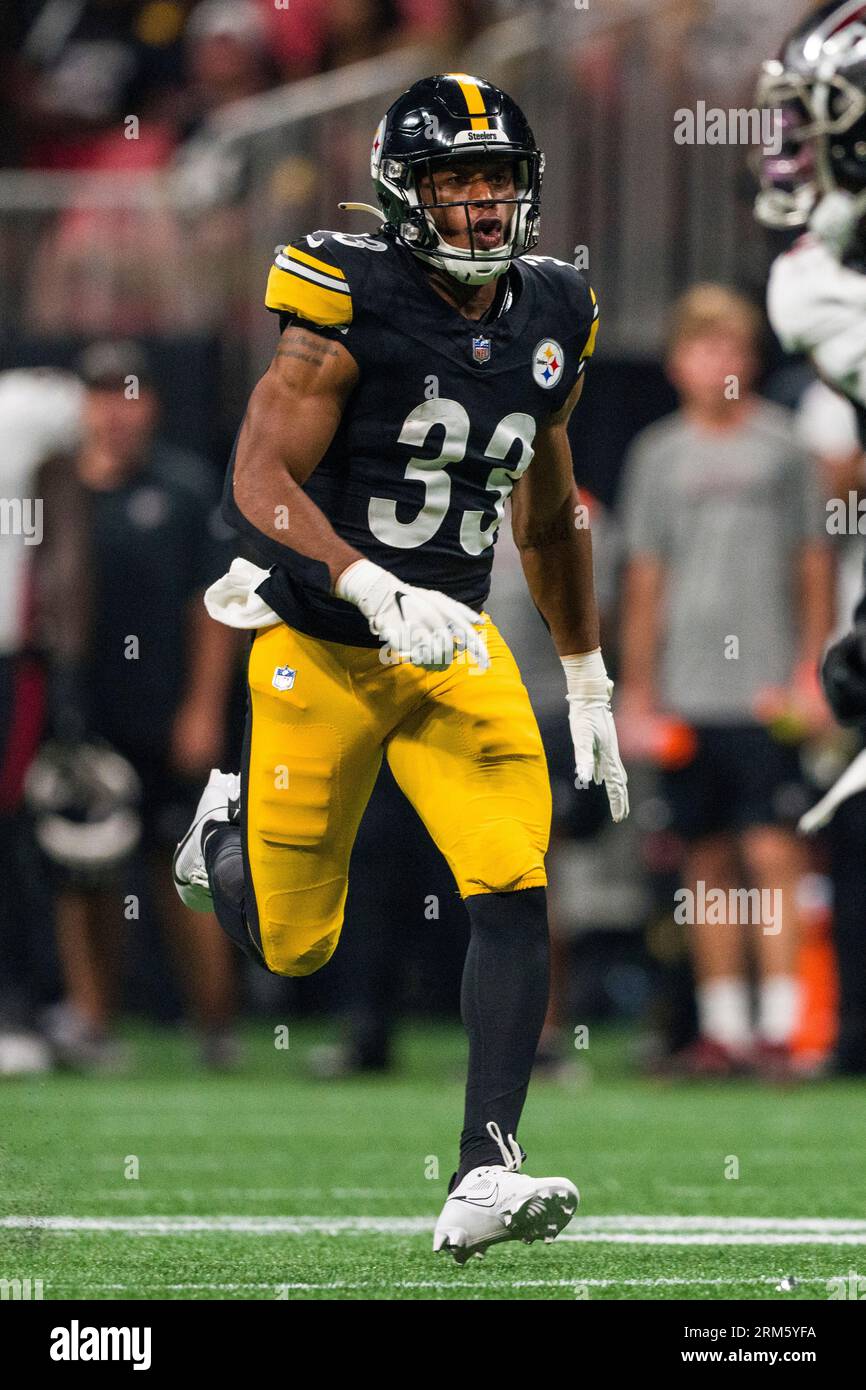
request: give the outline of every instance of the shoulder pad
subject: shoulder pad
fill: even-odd
[[[553,257],[530,255],[521,258],[521,262],[531,267],[531,272],[538,276],[554,299],[559,314],[565,317],[562,331],[569,335],[582,339],[581,363],[591,357],[595,349],[599,318],[599,308],[597,298],[582,272],[572,264]]]
[[[346,273],[323,238],[331,236],[323,233],[308,237],[278,248],[268,279],[265,301],[266,307],[272,311],[293,313],[318,325],[343,325],[351,323],[353,315],[352,296]]]
[[[275,312],[294,313],[319,325],[338,326],[350,324],[357,317],[373,260],[380,260],[370,253],[386,253],[392,248],[384,237],[367,234],[353,234],[320,230],[279,248],[270,274],[265,305]]]

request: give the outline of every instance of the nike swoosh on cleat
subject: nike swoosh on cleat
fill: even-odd
[[[496,1205],[499,1197],[499,1190],[496,1186],[492,1193],[482,1198],[473,1197],[466,1195],[452,1196],[450,1200],[456,1200],[481,1207],[490,1208]]]

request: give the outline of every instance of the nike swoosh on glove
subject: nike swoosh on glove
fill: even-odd
[[[368,622],[372,633],[393,649],[399,659],[428,670],[443,670],[450,665],[456,652],[466,651],[482,672],[489,667],[489,658],[485,638],[476,628],[486,620],[479,613],[440,592],[408,585],[386,570],[363,558],[353,563],[337,579],[334,594],[358,607]]]
[[[626,772],[619,753],[618,742],[610,702],[614,683],[608,678],[600,648],[584,654],[564,656],[561,660],[566,674],[570,729],[575,752],[577,785],[587,787],[591,781],[605,784],[613,821],[619,823],[627,817],[629,810]]]

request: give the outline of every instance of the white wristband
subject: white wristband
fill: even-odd
[[[374,582],[387,574],[385,570],[363,558],[350,564],[338,577],[334,586],[334,592],[337,597],[357,605],[360,599],[365,596]]]
[[[566,676],[567,686],[567,698],[609,700],[614,685],[607,674],[600,646],[590,652],[564,656],[560,658]]]

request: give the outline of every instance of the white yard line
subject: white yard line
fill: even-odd
[[[93,1284],[69,1281],[45,1281],[51,1289],[73,1288],[84,1291],[131,1292],[183,1291],[224,1292],[263,1291],[275,1296],[282,1291],[359,1290],[384,1287],[405,1290],[470,1288],[474,1290],[512,1288],[612,1288],[713,1287],[746,1286],[776,1288],[779,1281],[777,1275],[758,1278],[676,1278],[672,1277],[607,1279],[591,1278],[518,1280],[505,1277],[498,1280],[456,1278],[452,1279],[404,1281],[344,1281],[261,1283],[158,1283],[136,1284],[103,1283]],[[826,1286],[826,1277],[797,1279],[798,1286]]]
[[[778,1218],[617,1215],[578,1218],[559,1239],[572,1243],[601,1244],[724,1246],[866,1245],[866,1221],[852,1218]],[[25,1229],[63,1235],[115,1233],[138,1236],[206,1234],[257,1236],[351,1235],[430,1236],[433,1216],[398,1217],[334,1215],[265,1216],[226,1214],[219,1216],[175,1215],[165,1216],[7,1216],[0,1218],[0,1229],[17,1230]]]
[[[0,1218],[0,1229],[31,1229],[57,1233],[106,1232],[162,1235],[212,1233],[255,1235],[356,1234],[415,1234],[428,1231],[434,1219],[430,1217],[302,1216],[246,1216],[227,1214],[220,1216],[196,1216],[192,1215],[107,1217],[47,1216],[8,1216]]]
[[[604,1215],[596,1217],[582,1216],[575,1218],[590,1229],[611,1228],[677,1230],[742,1230],[770,1231],[841,1230],[866,1232],[866,1219],[852,1218],[800,1218],[661,1215]]]
[[[95,1204],[146,1198],[150,1205],[160,1207],[168,1198],[199,1204],[215,1202],[219,1199],[258,1201],[280,1201],[294,1204],[300,1201],[349,1200],[353,1201],[386,1200],[393,1205],[407,1205],[407,1198],[417,1197],[417,1190],[364,1188],[347,1189],[331,1188],[276,1187],[258,1188],[212,1185],[206,1182],[192,1187],[179,1187],[166,1183],[156,1186],[147,1186],[136,1180],[119,1179],[116,1188],[77,1189],[77,1196],[80,1201],[91,1201]]]
[[[849,1246],[866,1246],[866,1232],[844,1231],[831,1233],[814,1230],[806,1232],[723,1232],[719,1231],[650,1233],[625,1230],[621,1231],[577,1232],[568,1231],[557,1238],[561,1241],[588,1244],[607,1244],[669,1246]]]

